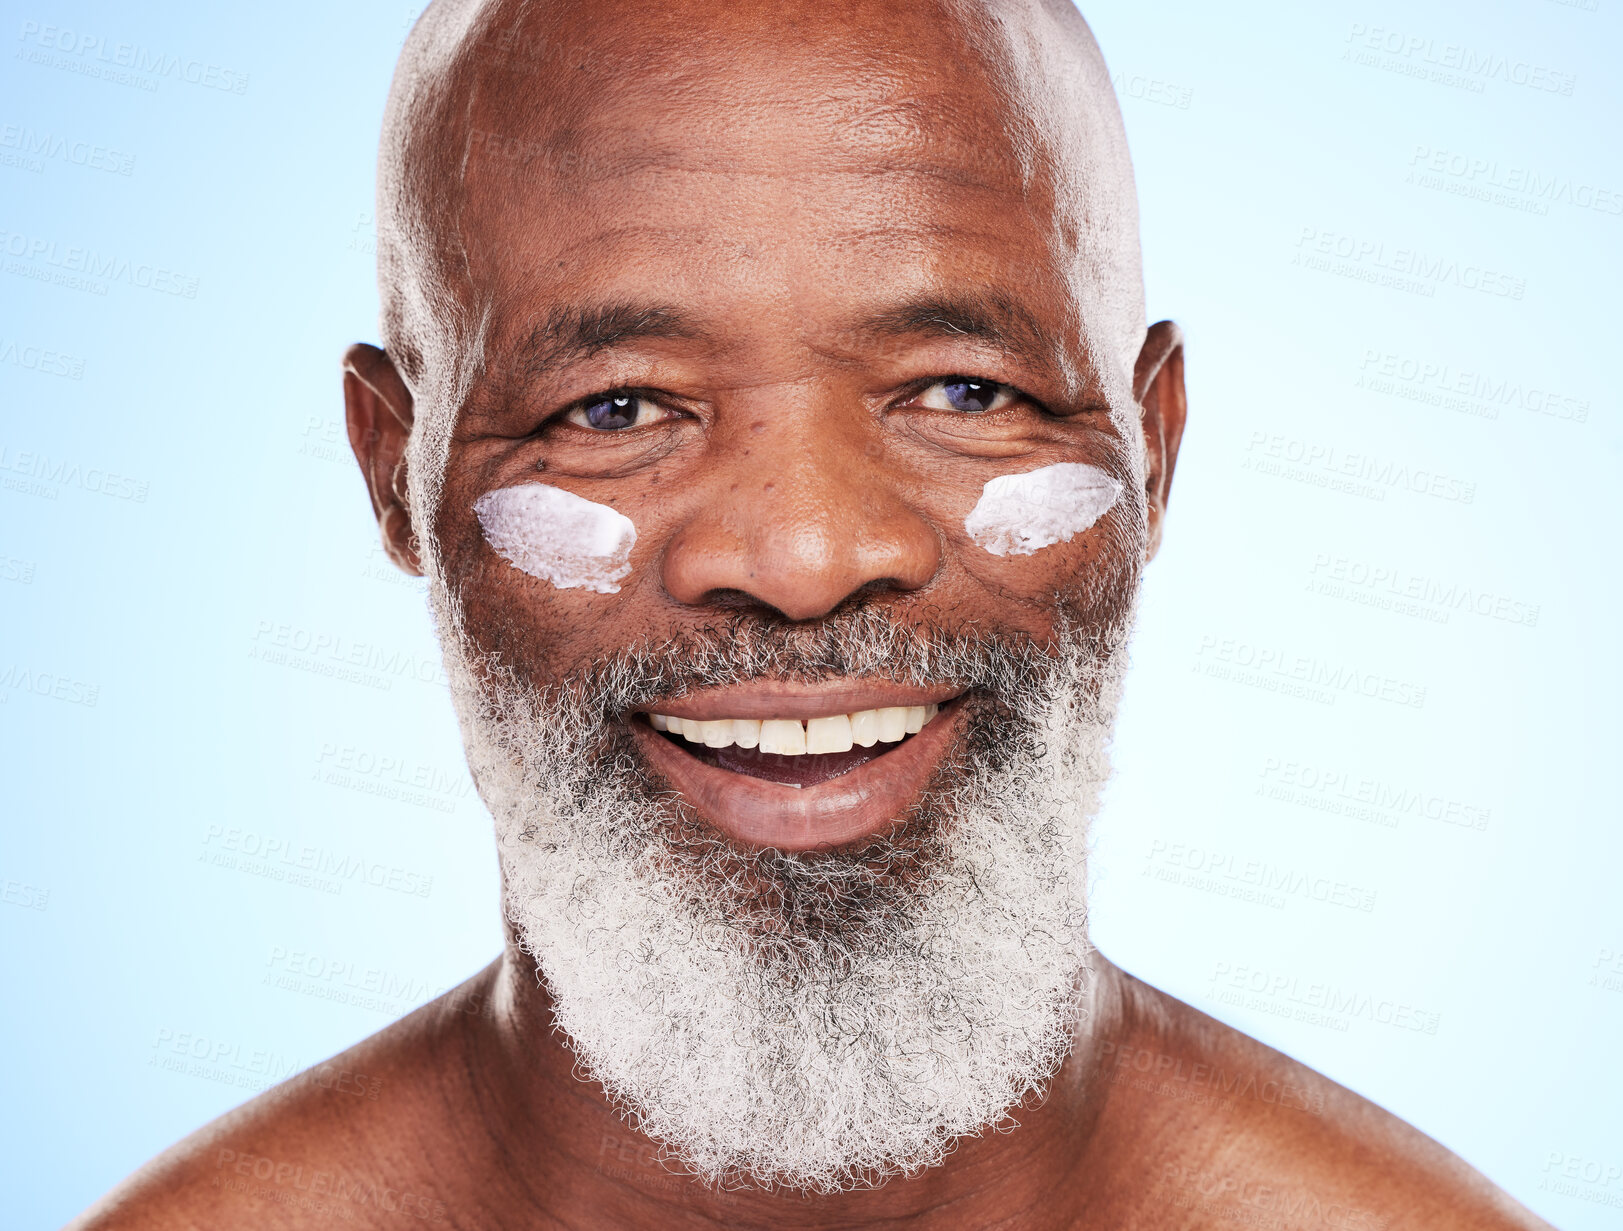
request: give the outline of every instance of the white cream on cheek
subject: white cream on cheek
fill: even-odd
[[[986,483],[980,498],[963,525],[972,540],[993,555],[1029,555],[1040,549],[1067,540],[1090,527],[1112,507],[1122,493],[1123,483],[1097,467],[1078,463],[1061,463],[1022,473],[999,476]]]
[[[629,556],[636,539],[636,528],[630,519],[613,508],[593,502],[565,490],[539,483],[526,483],[485,493],[472,506],[488,543],[513,566],[560,589],[583,588],[610,595],[619,591],[618,583],[631,573]]]

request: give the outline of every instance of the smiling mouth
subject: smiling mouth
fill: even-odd
[[[853,683],[815,689],[771,685],[689,694],[670,704],[699,718],[643,709],[630,716],[630,733],[648,768],[713,827],[739,843],[788,851],[840,846],[868,839],[907,815],[926,790],[963,730],[966,696],[914,688]]]
[[[723,770],[793,788],[805,788],[838,778],[901,747],[939,715],[940,704],[888,707],[809,719],[730,719],[694,720],[652,713],[646,715],[649,724],[668,741],[704,763]]]

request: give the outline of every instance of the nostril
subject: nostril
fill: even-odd
[[[793,618],[775,606],[742,589],[722,588],[703,593],[693,605],[703,607],[722,614],[744,616],[776,622],[794,622]]]
[[[803,615],[795,614],[746,590],[730,588],[716,589],[703,594],[695,605],[723,614],[761,619],[776,623],[803,623],[820,619],[832,619],[874,602],[909,592],[911,588],[894,579],[882,578],[864,583],[848,593],[834,605]]]

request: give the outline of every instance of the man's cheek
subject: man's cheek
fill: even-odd
[[[605,646],[605,629],[612,628],[625,635],[642,611],[641,587],[635,574],[618,594],[604,595],[583,589],[561,590],[514,567],[491,550],[475,524],[470,531],[463,526],[456,544],[443,543],[442,562],[461,617],[462,651],[476,660],[493,654],[496,662],[515,671],[520,679],[537,686],[553,684],[600,658]]]
[[[954,541],[953,564],[966,572],[980,590],[998,599],[997,621],[1010,627],[1024,623],[1012,608],[1023,608],[1042,615],[1040,622],[1024,630],[1035,635],[1047,634],[1053,617],[1062,607],[1092,623],[1115,619],[1122,599],[1131,593],[1135,572],[1133,555],[1118,545],[1128,537],[1116,526],[1117,514],[1113,512],[1083,534],[1027,555],[994,556],[963,536]]]
[[[1038,635],[1046,633],[1054,615],[1063,610],[1086,625],[1099,626],[1120,620],[1133,593],[1144,558],[1146,510],[1137,489],[1127,488],[1097,520],[1068,539],[1022,553],[995,554],[980,545],[961,526],[947,521],[942,527],[951,542],[952,566],[964,570],[978,587],[998,600],[1042,614],[1042,626],[1025,630]],[[1005,607],[997,618],[1012,624],[1021,621]]]

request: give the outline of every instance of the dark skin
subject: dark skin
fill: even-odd
[[[345,354],[344,387],[350,434],[388,553],[406,572],[422,572],[422,536],[431,529],[478,640],[538,683],[583,666],[615,638],[664,637],[742,610],[808,623],[857,600],[881,603],[894,621],[956,627],[974,622],[1043,638],[1063,599],[1102,616],[1159,545],[1186,409],[1179,330],[1096,318],[1116,300],[1087,283],[1080,253],[1100,236],[1066,212],[1076,182],[1111,169],[1044,140],[1042,116],[1013,110],[1007,83],[1032,66],[994,53],[976,15],[896,5],[796,12],[777,36],[761,35],[762,13],[693,4],[662,27],[599,7],[551,21],[527,46],[581,49],[584,64],[615,55],[617,89],[542,90],[525,63],[484,63],[475,43],[415,118],[437,150],[406,178],[456,175],[439,207],[448,233],[422,270],[488,322],[482,374],[456,413],[444,486],[431,526],[413,517],[404,462],[416,417],[445,349],[410,334]],[[466,984],[307,1075],[259,1097],[159,1157],[74,1225],[89,1228],[397,1226],[414,1221],[470,1228],[1099,1228],[1231,1226],[1236,1218],[1282,1227],[1512,1228],[1544,1225],[1435,1143],[1352,1093],[1095,957],[1089,1015],[1046,1099],[1017,1110],[1017,1130],[964,1141],[943,1166],[875,1189],[824,1197],[711,1190],[655,1163],[655,1144],[626,1126],[598,1086],[576,1075],[533,967],[510,933],[504,955]],[[617,594],[556,590],[509,567],[485,545],[470,506],[485,491],[538,478],[624,512],[639,529],[632,574]],[[1129,481],[1119,505],[1087,533],[1027,556],[994,557],[966,540],[962,520],[991,476],[1082,460]],[[683,324],[536,365],[528,343],[549,312],[607,304],[680,311]],[[470,130],[595,152],[596,163],[468,157]],[[646,390],[650,404],[632,427],[609,433],[569,419],[595,393]],[[942,410],[934,382],[967,373],[1014,391],[995,411]],[[975,89],[940,68],[979,47]],[[685,77],[663,76],[682,30]],[[356,1096],[343,1072],[376,1084],[377,1099]],[[1075,37],[1027,13],[1039,38]],[[1136,329],[1137,361],[1108,343]],[[935,170],[908,171],[926,151]]]

